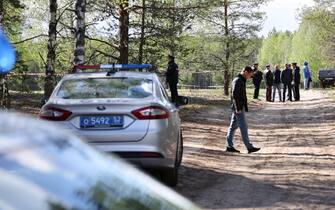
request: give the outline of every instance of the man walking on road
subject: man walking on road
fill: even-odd
[[[293,69],[293,83],[294,81],[293,89],[294,97],[295,101],[299,101],[300,99],[300,92],[299,88],[300,84],[300,67],[296,65],[298,64],[296,63],[292,63]]]
[[[226,138],[226,143],[227,147],[225,151],[239,153],[240,151],[234,148],[233,141],[234,135],[237,128],[239,127],[241,132],[242,139],[249,153],[258,152],[260,148],[255,147],[250,143],[249,139],[248,130],[248,126],[246,121],[245,112],[248,112],[248,108],[246,90],[246,81],[251,78],[253,74],[253,70],[250,66],[246,66],[238,76],[234,78],[232,83],[231,94],[232,111],[233,111],[230,124]]]
[[[292,84],[293,78],[292,71],[289,66],[289,64],[286,64],[286,68],[282,71],[281,78],[281,80],[284,86],[283,89],[283,102],[285,102],[286,92],[287,89],[288,91],[288,100],[292,101]]]
[[[174,60],[174,56],[170,55],[168,57],[168,66],[165,76],[166,74],[166,82],[168,83],[171,94],[171,101],[174,103],[176,103],[178,95],[178,91],[177,86],[179,74],[178,67]]]
[[[280,101],[282,101],[281,92],[281,71],[279,65],[276,65],[275,68],[274,75],[273,90],[273,94],[272,101],[274,102],[275,100],[276,90],[278,90],[279,98]]]
[[[254,90],[254,94],[253,98],[256,99],[258,99],[259,93],[261,82],[263,78],[263,73],[259,70],[258,69],[258,63],[255,63],[254,66],[253,71],[254,71],[253,75],[252,79],[253,77]]]

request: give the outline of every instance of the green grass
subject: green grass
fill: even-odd
[[[188,117],[197,115],[203,111],[207,111],[214,108],[218,107],[223,108],[228,108],[230,105],[230,96],[224,96],[224,89],[179,89],[179,95],[186,96],[189,98],[189,104],[183,107],[180,111],[180,115],[183,120],[188,119]],[[253,96],[253,92],[254,92],[253,88],[247,87],[247,93],[248,101],[254,104]],[[265,90],[260,89],[260,97],[264,97]]]
[[[189,98],[189,105],[186,107],[193,109],[207,109],[216,106],[225,106],[229,104],[230,102],[230,97],[223,94],[223,89],[180,89],[179,91],[179,95],[186,96]]]
[[[41,102],[42,97],[43,99],[43,92],[33,92],[29,93],[14,91],[10,91],[10,99],[11,103],[10,107],[12,111],[16,111],[25,113],[35,115],[39,113]]]
[[[230,97],[228,96],[224,96],[224,92],[223,89],[179,89],[178,91],[179,95],[183,96],[187,96],[189,99],[189,103],[188,105],[183,107],[180,111],[180,115],[183,119],[189,116],[197,115],[200,111],[205,110],[207,110],[215,107],[216,106],[227,106],[230,102]]]
[[[220,106],[226,106],[230,104],[230,96],[225,96],[224,94],[224,90],[222,89],[178,89],[179,95],[186,96],[189,98],[189,104],[201,107]],[[252,100],[253,96],[253,91],[255,91],[251,88],[247,88],[247,96],[250,102]],[[264,98],[265,90],[260,89],[260,96]]]

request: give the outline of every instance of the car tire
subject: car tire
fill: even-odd
[[[173,187],[177,185],[178,181],[178,168],[176,167],[171,168],[162,170],[160,175],[161,177],[162,182],[171,187]]]
[[[183,156],[183,138],[182,131],[180,131],[180,134],[178,144],[176,159],[176,166],[179,167],[181,165]]]
[[[170,168],[162,170],[160,175],[161,177],[162,182],[172,187],[176,186],[178,182],[178,170],[180,166],[182,161],[183,151],[183,138],[181,130],[178,141],[178,144],[176,152],[175,165],[173,168]]]

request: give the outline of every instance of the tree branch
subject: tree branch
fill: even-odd
[[[39,34],[41,35],[36,35],[36,36],[25,39],[17,42],[11,43],[15,45],[23,43],[27,41],[35,39],[43,36],[48,37],[48,35],[44,34]]]
[[[90,36],[85,35],[85,39],[86,38],[92,41],[95,41],[106,44],[107,45],[114,48],[114,49],[119,50],[119,46],[116,45],[103,40],[98,39],[89,37]]]
[[[39,51],[39,55],[41,59],[44,64],[44,66],[48,66],[47,65],[46,61],[45,61],[43,56],[42,56],[40,52]]]
[[[105,52],[103,52],[97,49],[95,49],[96,51],[97,52],[103,55],[114,59],[118,61],[119,61],[119,58],[113,55],[109,54]]]

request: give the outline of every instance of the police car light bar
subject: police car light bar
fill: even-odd
[[[150,64],[103,64],[101,65],[74,65],[74,69],[143,69],[150,68],[153,66]]]

